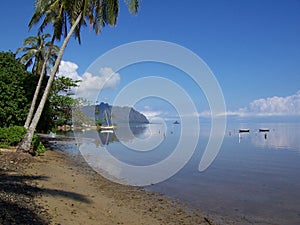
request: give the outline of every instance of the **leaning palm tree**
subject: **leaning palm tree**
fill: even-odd
[[[30,22],[29,27],[31,27],[43,18],[39,30],[42,31],[48,24],[52,24],[54,32],[53,35],[54,38],[60,40],[61,36],[64,36],[64,40],[61,47],[57,58],[50,75],[42,98],[24,138],[17,149],[20,151],[29,151],[33,135],[41,115],[52,85],[55,75],[57,72],[65,49],[73,33],[80,43],[80,35],[81,27],[90,24],[91,28],[98,34],[100,33],[102,27],[106,25],[114,25],[116,24],[119,11],[119,0],[36,0],[35,3],[36,10]],[[130,12],[134,14],[136,13],[139,7],[139,0],[127,0],[126,3],[128,4]]]
[[[16,52],[17,54],[22,52],[24,53],[19,59],[20,62],[25,65],[26,69],[28,69],[33,63],[32,69],[32,73],[35,75],[40,72],[45,56],[45,47],[46,39],[50,37],[50,34],[43,34],[42,37],[39,33],[37,36],[31,36],[25,39],[22,47],[18,48]]]
[[[31,104],[24,126],[27,130],[32,119],[38,97],[44,76],[50,68],[55,63],[59,49],[56,45],[53,44],[54,39],[51,41],[46,41],[47,37],[48,38],[52,36],[50,34],[46,34],[40,35],[40,32],[36,37],[32,36],[25,39],[23,43],[23,47],[17,49],[17,53],[25,53],[19,58],[20,62],[24,64],[26,68],[27,68],[33,64],[32,69],[32,73],[37,76],[39,75],[39,79]]]

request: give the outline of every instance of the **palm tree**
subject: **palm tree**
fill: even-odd
[[[57,72],[65,49],[73,33],[80,43],[80,35],[81,27],[90,24],[91,28],[98,34],[100,33],[102,27],[106,25],[110,25],[114,26],[116,24],[119,11],[119,0],[36,0],[35,3],[36,10],[30,22],[29,26],[30,28],[35,24],[39,22],[41,18],[44,18],[39,28],[41,32],[48,24],[52,24],[54,29],[53,38],[60,40],[61,36],[64,36],[64,40],[61,47],[57,58],[50,75],[42,98],[25,136],[18,148],[19,151],[29,151],[33,135],[41,115],[50,91],[53,80]],[[139,0],[126,0],[129,10],[132,14],[136,13],[139,7]]]
[[[49,33],[41,35],[40,33],[36,36],[31,36],[25,39],[22,47],[18,48],[16,52],[17,54],[22,52],[24,53],[19,59],[20,62],[25,65],[26,69],[28,69],[32,64],[32,74],[37,75],[41,73],[43,62],[45,61],[46,53],[47,49],[50,48],[57,51],[58,53],[58,47],[54,45],[51,41],[46,42],[47,37],[48,38],[52,36]],[[57,57],[57,54],[53,50],[53,54],[49,55],[49,61],[48,63],[53,66]]]
[[[36,37],[32,36],[25,39],[23,43],[23,47],[17,49],[17,53],[24,52],[24,54],[19,58],[20,62],[24,64],[27,68],[33,64],[32,69],[32,73],[37,76],[38,74],[40,75],[39,79],[32,101],[29,112],[28,113],[24,126],[27,130],[33,116],[34,111],[36,103],[40,90],[45,73],[50,69],[51,65],[54,65],[59,50],[58,46],[53,44],[53,40],[49,42],[46,42],[47,37],[48,38],[52,36],[49,34],[43,34],[41,37],[40,32]]]

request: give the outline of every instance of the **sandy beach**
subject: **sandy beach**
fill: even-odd
[[[142,188],[120,185],[107,180],[95,172],[83,162],[73,160],[63,153],[55,150],[48,150],[43,156],[33,157],[27,154],[17,155],[14,149],[3,151],[0,157],[0,203],[1,207],[0,220],[0,224],[118,224],[215,224],[209,217],[201,215],[198,211],[190,208],[178,202],[156,193],[147,192]]]

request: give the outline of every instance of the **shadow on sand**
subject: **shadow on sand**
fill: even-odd
[[[46,210],[39,206],[34,202],[34,198],[42,194],[46,194],[54,196],[60,196],[66,198],[70,198],[80,202],[90,203],[90,200],[83,195],[72,192],[68,192],[61,190],[42,188],[36,187],[34,184],[40,180],[44,180],[49,178],[42,176],[25,176],[19,175],[12,171],[4,170],[0,168],[0,224],[28,224],[39,225],[50,224],[51,219],[49,215]]]

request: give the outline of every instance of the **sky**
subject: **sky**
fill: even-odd
[[[101,67],[96,75],[88,71],[92,63],[109,50],[130,42],[146,40],[160,40],[175,43],[188,49],[200,57],[208,66],[216,78],[221,88],[225,101],[228,115],[238,117],[269,117],[274,116],[281,118],[291,116],[300,122],[300,0],[189,0],[185,1],[163,0],[143,0],[138,14],[134,16],[129,14],[125,4],[120,0],[121,7],[117,25],[113,27],[106,26],[98,36],[88,27],[82,31],[82,45],[78,44],[73,38],[68,45],[60,69],[60,73],[75,78],[83,79],[81,90],[93,89],[104,90],[99,96],[99,101],[106,101],[111,103],[120,90],[135,80],[148,76],[159,76],[173,81],[184,89],[195,103],[199,116],[209,116],[209,105],[202,90],[185,74],[176,68],[156,63],[144,63],[140,65],[133,65],[115,72],[108,66]],[[0,22],[2,30],[0,37],[0,51],[14,51],[21,46],[24,39],[29,36],[36,35],[36,28],[29,31],[27,26],[34,11],[34,1],[26,0],[0,2]],[[151,97],[137,103],[136,107],[149,116],[171,117],[174,113],[174,104],[162,99]],[[109,82],[102,86],[103,80],[113,73]]]

